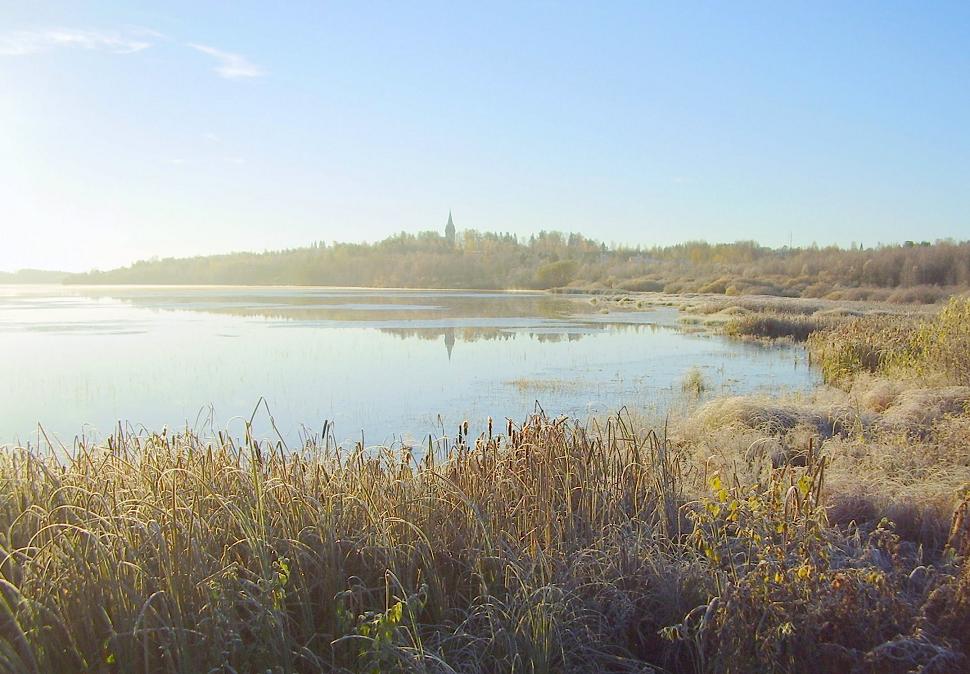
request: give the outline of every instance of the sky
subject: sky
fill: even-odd
[[[654,245],[701,239],[724,242],[750,238],[771,246],[970,238],[970,2],[665,3],[643,2],[324,2],[0,0],[0,270],[111,268],[143,258],[285,248],[317,241],[374,241],[397,232],[443,228],[450,208],[458,228],[530,233],[544,229],[577,232],[611,243]]]

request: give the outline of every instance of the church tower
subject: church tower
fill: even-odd
[[[445,228],[445,236],[448,241],[452,244],[454,244],[456,240],[456,230],[453,222],[452,215],[451,211],[449,209],[449,215],[447,224]]]

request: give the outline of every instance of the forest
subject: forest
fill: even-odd
[[[464,230],[453,240],[434,232],[401,233],[375,243],[315,242],[305,247],[271,251],[146,260],[118,269],[71,275],[65,282],[83,284],[267,284],[378,287],[487,289],[555,289],[649,291],[673,293],[698,292],[732,295],[758,295],[932,303],[970,286],[970,241],[940,240],[875,246],[770,248],[749,240],[730,243],[689,242],[671,246],[635,247],[606,244],[578,234],[544,231],[525,239],[509,234]]]

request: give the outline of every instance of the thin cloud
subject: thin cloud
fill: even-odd
[[[134,36],[149,37],[164,41],[171,41],[172,38],[166,34],[153,29],[137,25],[127,24],[121,27],[126,33]]]
[[[223,78],[235,80],[260,77],[266,74],[264,69],[252,63],[242,55],[225,51],[206,45],[191,43],[188,46],[215,59],[219,63],[212,69]]]
[[[13,31],[0,35],[0,55],[13,56],[21,56],[34,54],[61,48],[73,48],[103,51],[116,54],[129,54],[141,51],[150,47],[152,43],[145,38],[146,33],[141,33],[139,37],[108,31],[93,31],[56,28],[58,29]]]

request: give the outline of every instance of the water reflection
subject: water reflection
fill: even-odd
[[[519,339],[529,339],[541,344],[550,344],[562,342],[575,342],[592,335],[610,332],[628,332],[632,333],[651,332],[662,329],[660,325],[653,323],[636,324],[626,323],[586,323],[571,321],[565,322],[552,328],[512,328],[482,327],[408,328],[394,327],[376,328],[381,332],[404,340],[413,339],[428,341],[442,341],[450,361],[456,344],[483,341],[505,341]]]
[[[6,320],[0,330],[44,332],[85,332],[91,334],[141,334],[147,331],[147,322],[131,316],[122,321],[90,309],[110,309],[113,304],[158,312],[190,312],[247,319],[264,319],[277,329],[289,325],[327,327],[365,326],[403,339],[442,340],[449,360],[457,343],[485,340],[509,340],[524,335],[541,343],[578,340],[585,336],[610,330],[647,329],[674,325],[674,310],[603,313],[584,296],[567,296],[533,292],[496,292],[290,288],[137,287],[39,287],[27,288],[20,295],[0,292],[0,310],[29,312],[22,320]],[[41,320],[50,310],[83,308],[87,313],[77,320],[61,314],[56,321]]]
[[[160,310],[181,310],[198,311],[249,318],[308,321],[435,321],[447,318],[456,320],[498,318],[560,319],[579,314],[592,314],[595,309],[586,299],[532,292],[495,292],[392,290],[289,288],[243,289],[181,288],[87,287],[78,289],[78,293],[93,299],[108,298],[138,307]]]
[[[450,362],[456,339],[454,328],[448,328],[445,332],[444,341],[448,355],[448,359]]]

